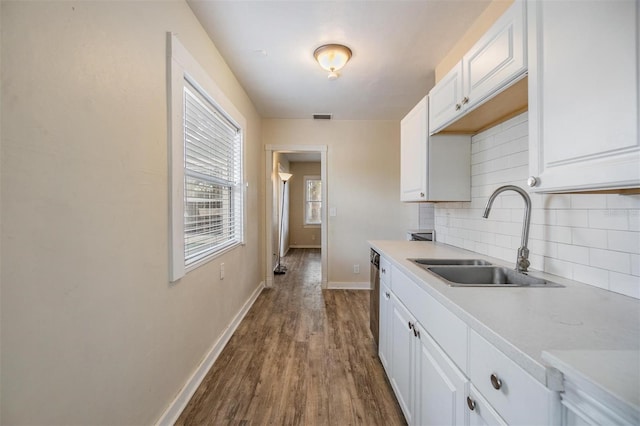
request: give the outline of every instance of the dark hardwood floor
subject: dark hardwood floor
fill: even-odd
[[[292,249],[282,262],[289,269],[285,275],[275,276],[274,288],[264,290],[246,316],[176,423],[180,425],[388,425],[402,425],[406,423],[378,359],[374,342],[368,327],[369,319],[369,293],[365,291],[320,290],[320,249]]]

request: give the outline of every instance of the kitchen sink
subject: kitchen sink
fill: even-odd
[[[541,278],[533,277],[509,268],[493,265],[487,261],[476,259],[407,259],[431,273],[446,281],[449,286],[456,287],[564,287],[564,286]]]
[[[419,258],[415,259],[408,259],[416,264],[423,265],[429,265],[434,266],[445,265],[449,266],[458,265],[491,265],[491,263],[484,260],[478,259],[449,259],[427,258]]]
[[[563,287],[562,285],[540,278],[532,277],[509,268],[496,266],[434,266],[425,268],[432,273],[444,279],[450,286],[509,287]]]

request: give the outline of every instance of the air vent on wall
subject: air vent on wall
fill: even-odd
[[[313,119],[316,120],[329,120],[332,118],[332,114],[328,113],[315,113],[317,114],[313,114]]]

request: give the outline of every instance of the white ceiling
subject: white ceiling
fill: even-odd
[[[329,1],[300,0],[278,1],[234,1],[188,0],[189,5],[264,118],[311,118],[313,113],[332,113],[334,119],[387,119],[396,120],[401,118],[433,87],[435,67],[491,0],[357,0]],[[325,43],[342,43],[353,49],[353,56],[337,80],[330,81],[313,57],[313,50]]]

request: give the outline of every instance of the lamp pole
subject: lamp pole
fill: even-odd
[[[287,269],[286,267],[281,265],[281,247],[283,230],[284,214],[284,205],[286,188],[286,184],[289,179],[293,176],[292,174],[280,172],[279,175],[283,183],[282,199],[280,217],[280,227],[278,244],[277,253],[277,259],[278,259],[276,268],[274,270],[274,274],[279,275],[285,274]]]

